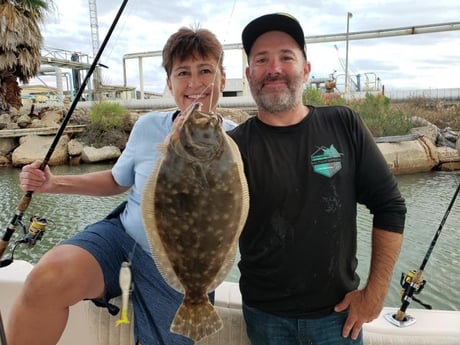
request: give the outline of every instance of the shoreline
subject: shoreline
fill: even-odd
[[[51,166],[88,164],[106,162],[114,162],[121,154],[125,143],[119,142],[115,145],[96,147],[84,143],[79,138],[92,130],[88,126],[89,108],[85,107],[76,108],[72,119],[64,129],[60,128],[65,115],[65,108],[61,106],[42,108],[35,115],[33,106],[28,115],[18,114],[12,117],[1,115],[0,144],[0,166],[20,167],[36,160],[43,160],[48,153],[49,148],[54,144],[53,153],[47,165]],[[447,171],[460,171],[460,132],[442,130],[422,118],[414,116],[412,120],[414,124],[421,127],[413,127],[409,134],[389,137],[376,137],[375,140],[393,174],[400,175],[438,170]],[[237,123],[241,123],[251,116],[244,108],[219,108],[218,112]],[[122,129],[114,130],[112,137],[117,137],[117,132],[124,132],[127,137],[136,120],[149,110],[145,109],[142,113],[131,112],[128,116],[129,124]],[[58,143],[54,143],[58,131],[62,132]]]

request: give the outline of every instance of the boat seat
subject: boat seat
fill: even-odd
[[[364,345],[460,345],[460,311],[413,309],[409,308],[407,313],[415,318],[416,323],[408,327],[401,328],[391,324],[383,317],[389,313],[395,313],[397,309],[385,307],[377,319],[363,326],[364,332]],[[99,308],[89,301],[82,301],[71,307],[67,326],[60,340],[58,345],[134,345],[133,324],[115,326],[119,316],[111,316],[105,308]],[[224,328],[215,334],[200,341],[196,345],[249,345],[241,309],[241,296],[239,291],[238,284],[226,282],[216,289],[216,308],[224,322]],[[12,265],[0,269],[0,295],[4,297],[0,298],[0,309],[4,324],[8,319],[8,313],[22,286],[27,275],[34,266],[24,261],[16,260]],[[116,298],[112,303],[120,306],[121,298]],[[134,318],[130,310],[129,319]]]
[[[241,307],[241,300],[237,283],[225,283],[216,290],[216,298],[215,306],[218,313],[222,319],[224,324],[223,329],[216,333],[197,342],[196,345],[226,345],[231,344],[246,345],[250,345],[249,339],[247,338],[245,324],[242,314]],[[113,316],[108,313],[106,309],[97,307],[92,302],[85,302],[87,310],[89,321],[92,326],[98,345],[135,345],[134,340],[134,334],[132,324],[115,326],[119,316]],[[121,306],[121,298],[117,298],[111,301],[114,305]],[[130,303],[129,320],[132,320],[133,316],[132,309]]]

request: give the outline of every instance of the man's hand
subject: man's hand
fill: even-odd
[[[337,312],[342,312],[348,310],[349,314],[343,328],[342,335],[343,337],[347,337],[351,336],[352,339],[357,339],[362,328],[363,324],[371,321],[378,317],[379,314],[383,307],[384,299],[380,299],[374,294],[370,293],[365,289],[361,290],[355,290],[347,293],[342,301],[336,305],[334,310]]]
[[[348,309],[349,314],[344,326],[342,334],[345,337],[350,337],[355,340],[358,336],[363,324],[371,321],[377,318],[383,307],[394,266],[398,256],[402,241],[402,234],[400,233],[373,228],[372,237],[372,244],[371,263],[368,280],[365,288],[361,290],[355,290],[346,294],[342,301],[335,306],[335,312],[341,312]]]

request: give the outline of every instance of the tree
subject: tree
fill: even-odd
[[[40,67],[41,50],[43,39],[39,26],[43,20],[46,12],[48,12],[53,4],[51,0],[0,0],[0,110],[9,111],[11,107],[18,109],[22,106],[21,97],[21,88],[19,87],[18,80],[27,84],[29,80],[37,75]]]

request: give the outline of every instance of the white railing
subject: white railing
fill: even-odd
[[[460,101],[460,88],[443,88],[439,89],[429,89],[407,90],[396,90],[385,90],[385,95],[392,100],[404,100],[410,98],[419,98],[439,100],[450,101]]]

